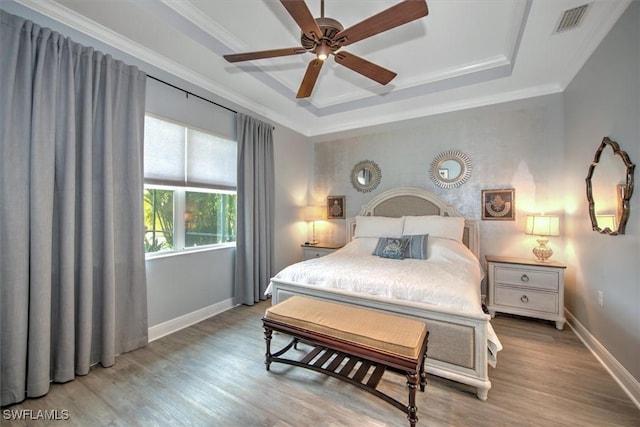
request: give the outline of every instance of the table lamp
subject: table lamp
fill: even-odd
[[[537,257],[538,262],[547,262],[548,259],[553,253],[552,249],[547,246],[548,240],[547,236],[559,236],[559,217],[554,215],[527,215],[526,228],[525,233],[540,236],[537,239],[539,246],[535,247],[532,251]]]
[[[315,237],[315,222],[323,219],[323,207],[319,206],[306,206],[305,213],[305,221],[312,222],[313,231],[312,232],[312,240],[307,244],[314,245],[319,244]]]

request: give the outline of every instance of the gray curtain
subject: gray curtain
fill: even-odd
[[[264,293],[272,275],[273,267],[274,203],[274,163],[272,126],[249,116],[237,113],[238,156],[237,205],[237,233],[235,271],[234,303],[250,305],[267,298]]]
[[[116,355],[145,345],[147,341],[146,285],[143,240],[143,130],[146,75],[138,70],[23,19],[1,11],[0,114],[0,364],[1,404],[5,405],[46,394],[51,381],[64,382],[87,373],[94,362],[111,367]]]

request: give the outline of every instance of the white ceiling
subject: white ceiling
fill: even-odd
[[[300,30],[279,0],[15,0],[21,4],[255,112],[310,137],[439,113],[563,91],[632,0],[427,0],[429,16],[342,48],[399,74],[388,86],[382,86],[330,60],[322,69],[312,96],[298,101],[295,96],[308,63],[315,56],[307,54],[234,64],[224,61],[222,54],[300,46]],[[399,0],[325,0],[325,15],[340,21],[346,28],[396,4]],[[572,30],[553,33],[563,11],[586,4],[590,5],[580,26]],[[320,0],[306,0],[313,16],[320,16]]]

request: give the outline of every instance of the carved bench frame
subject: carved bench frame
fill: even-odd
[[[364,346],[357,343],[322,334],[265,318],[262,318],[266,345],[266,355],[265,360],[266,370],[269,371],[271,363],[276,362],[310,369],[343,380],[376,396],[406,413],[411,427],[415,427],[417,421],[416,390],[419,386],[423,393],[427,382],[424,366],[427,351],[428,333],[421,344],[418,358],[414,359]],[[407,379],[408,401],[407,405],[376,389],[386,370],[405,375]],[[272,331],[277,331],[294,337],[287,345],[275,353],[271,352]],[[292,348],[297,348],[298,341],[313,347],[299,360],[281,357]]]

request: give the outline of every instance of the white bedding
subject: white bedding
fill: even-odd
[[[316,258],[288,266],[277,274],[274,278],[285,281],[315,285],[320,287],[329,288],[434,305],[449,311],[473,314],[482,314],[480,286],[484,273],[478,260],[468,248],[458,241],[442,238],[428,237],[428,260],[406,259],[401,260],[382,258],[371,254],[377,245],[378,238],[357,238],[341,249],[324,257]],[[489,323],[489,354],[490,364],[495,365],[495,355],[502,347]],[[265,293],[271,295],[271,283]]]
[[[343,248],[329,255],[288,266],[276,275],[277,279],[378,296],[431,304],[467,313],[481,313],[480,284],[483,272],[477,259],[463,244],[449,239],[435,238],[428,238],[428,260],[407,259],[401,260],[382,258],[372,255],[378,238],[357,238]]]

